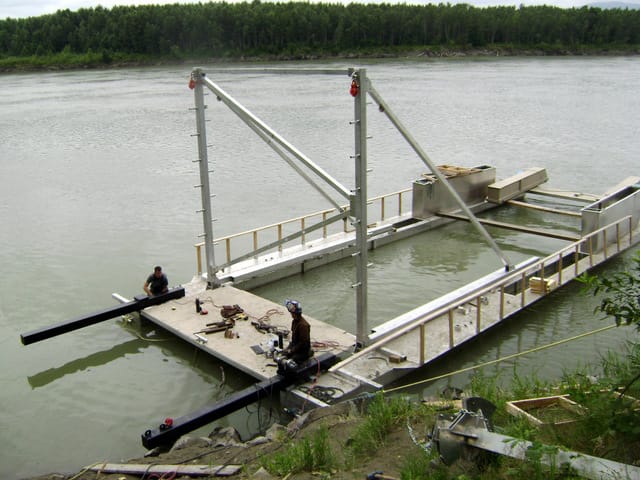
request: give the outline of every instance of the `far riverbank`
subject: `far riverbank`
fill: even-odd
[[[370,59],[398,59],[488,57],[536,57],[553,56],[562,57],[585,56],[635,56],[640,54],[640,46],[607,48],[582,46],[577,47],[559,46],[548,46],[517,47],[509,45],[497,45],[483,48],[452,48],[439,46],[405,49],[375,50],[376,51],[362,50],[336,54],[320,53],[310,53],[290,54],[284,53],[247,56],[224,55],[220,56],[159,57],[91,52],[84,54],[61,53],[56,55],[0,58],[0,73],[7,73],[33,71],[48,71],[137,67],[152,66],[168,66],[185,64],[250,63],[275,62]]]

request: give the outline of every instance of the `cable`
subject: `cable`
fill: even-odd
[[[161,474],[159,473],[152,473],[148,478],[149,480],[153,479],[164,480],[173,480],[175,479],[177,475],[177,471],[173,471],[171,472],[166,472]],[[167,475],[169,476],[164,476]]]
[[[311,341],[311,347],[316,351],[325,351],[334,350],[347,351],[350,347],[343,346],[339,342],[330,340],[324,340],[322,341]]]
[[[299,390],[317,399],[327,403],[334,399],[337,393],[344,395],[344,390],[338,387],[316,386],[309,387],[301,386]]]
[[[122,328],[140,339],[144,341],[151,342],[162,342],[171,340],[170,338],[158,339],[154,339],[143,336],[139,333],[132,329],[128,328],[124,325]]]
[[[321,368],[319,359],[316,357],[315,359],[317,363],[317,372],[314,380],[311,386],[312,387],[303,387],[307,389],[306,393],[302,388],[300,388],[303,392],[308,394],[309,395],[313,396],[313,391],[316,386],[317,383],[320,375]],[[304,413],[304,409],[306,405],[308,398],[305,398],[305,399],[301,407],[301,414]]]
[[[618,326],[614,324],[598,329],[545,345],[497,359],[489,361],[469,367],[419,381],[389,389],[382,389],[381,392],[385,394],[426,383],[444,378],[468,371],[483,367],[497,363],[531,353],[539,351],[573,341],[590,335],[608,330]]]
[[[102,469],[106,466],[106,462],[98,462],[86,467],[81,471],[77,474],[72,477],[71,477],[67,480],[75,480],[79,479],[82,475],[98,465],[102,465]],[[103,470],[99,470],[101,471],[97,472],[98,474]]]

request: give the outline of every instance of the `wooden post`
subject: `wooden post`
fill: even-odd
[[[562,281],[563,261],[563,252],[559,252],[558,265],[558,286],[562,286]]]
[[[323,227],[323,238],[327,238],[327,226],[326,223]],[[324,221],[325,223],[329,212],[325,211],[322,214],[323,223]]]
[[[202,267],[201,244],[196,244],[195,247],[196,247],[197,267],[197,275],[201,275],[202,273]]]
[[[453,348],[455,344],[454,339],[453,312],[452,308],[448,310],[449,330],[449,346],[451,350]]]
[[[420,365],[424,365],[425,363],[425,359],[426,355],[425,350],[426,346],[425,341],[425,324],[421,323],[419,329],[420,327],[420,344],[419,348],[420,354]]]

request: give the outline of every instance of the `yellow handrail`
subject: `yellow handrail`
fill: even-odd
[[[330,370],[339,369],[360,358],[370,354],[384,345],[415,330],[420,329],[418,350],[420,362],[424,363],[426,356],[424,349],[426,345],[425,338],[428,323],[447,314],[449,321],[449,342],[450,348],[455,345],[454,331],[451,327],[451,317],[457,308],[464,305],[475,301],[479,310],[483,296],[493,291],[499,291],[499,298],[498,321],[505,319],[505,291],[507,287],[519,281],[520,275],[524,283],[527,276],[532,275],[544,268],[545,263],[553,262],[553,257],[575,250],[575,277],[592,267],[594,263],[592,243],[592,239],[600,234],[606,240],[606,231],[614,226],[618,228],[624,222],[628,222],[629,236],[629,245],[633,244],[633,233],[632,216],[625,216],[617,221],[603,227],[588,234],[582,238],[544,258],[540,259],[518,271],[489,283],[476,291],[470,292],[447,304],[416,318],[409,323],[376,341],[335,366]],[[580,245],[586,242],[588,246],[588,253],[584,253],[589,259],[587,266],[580,270],[578,258]],[[527,284],[523,283],[520,293],[522,306],[526,306],[524,299]],[[477,331],[480,327],[480,318],[476,318]],[[602,251],[604,259],[608,258],[604,247]],[[560,272],[556,271],[555,274],[561,278]],[[619,234],[616,238],[616,242],[620,242]],[[563,267],[561,261],[557,268]]]
[[[318,216],[322,216],[322,221],[326,221],[329,214],[337,212],[338,208],[331,208],[314,212],[301,216],[288,219],[284,221],[263,226],[254,229],[243,231],[214,239],[214,244],[225,242],[224,243],[226,263],[231,263],[232,259],[231,250],[231,241],[242,237],[251,236],[254,251],[259,248],[258,241],[258,234],[269,230],[276,229],[278,240],[282,240],[283,236],[282,234],[283,226],[294,223],[300,223],[300,229],[303,233],[301,237],[301,242],[304,246],[307,237],[304,233],[306,222],[309,219]],[[411,188],[409,188],[370,198],[370,202],[374,202],[380,200],[381,204],[380,221],[385,220],[385,200],[395,196],[398,196],[398,216],[402,215],[402,195],[411,191]],[[194,245],[196,249],[197,275],[202,275],[202,246],[204,246],[204,241]],[[322,229],[322,238],[326,238],[328,233],[326,224]],[[343,232],[348,232],[347,225],[347,221],[345,218]],[[339,210],[346,210],[348,206],[341,206]],[[282,250],[281,244],[277,249]]]

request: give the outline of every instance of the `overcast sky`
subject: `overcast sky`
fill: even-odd
[[[0,18],[3,19],[7,17],[20,18],[54,13],[60,9],[76,10],[80,8],[88,8],[101,5],[107,9],[117,5],[184,3],[197,3],[198,0],[80,0],[0,0]],[[389,3],[405,3],[410,4],[433,3],[466,3],[477,6],[502,5],[534,5],[545,4],[563,7],[580,7],[590,0],[469,0],[464,1],[448,0],[385,0]],[[349,3],[350,0],[323,0],[327,3]],[[368,0],[373,2],[382,0]],[[240,1],[238,0],[226,0],[230,1]]]

